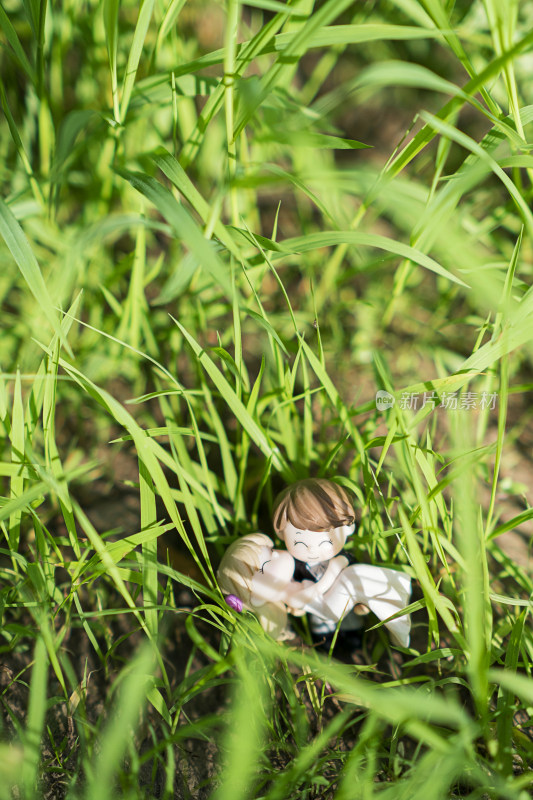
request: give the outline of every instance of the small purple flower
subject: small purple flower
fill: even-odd
[[[227,596],[226,595],[225,600],[228,606],[229,606],[234,610],[241,613],[243,609],[243,603],[241,599],[235,595],[231,594]]]

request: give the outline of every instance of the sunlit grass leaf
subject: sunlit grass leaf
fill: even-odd
[[[269,251],[273,251],[281,253],[287,252],[281,244],[273,240],[255,233],[253,233],[247,230],[231,226],[227,226],[237,235],[239,241],[241,239],[257,247],[258,245],[263,249]]]
[[[447,599],[439,593],[424,558],[414,532],[404,512],[400,509],[400,515],[410,557],[417,579],[420,583],[426,597],[428,613],[430,617],[430,627],[438,644],[438,626],[435,615],[435,611],[439,612],[449,631],[453,634],[460,645],[464,645],[464,640],[455,616],[451,611]]]
[[[415,248],[384,236],[376,234],[361,233],[354,231],[326,231],[322,233],[314,233],[304,237],[296,237],[283,240],[280,244],[288,251],[303,253],[324,247],[346,244],[355,246],[374,247],[395,254],[412,261],[438,274],[459,285],[469,288],[467,284],[433,259]],[[281,257],[274,254],[274,258]]]
[[[513,671],[494,668],[490,670],[488,676],[490,681],[502,687],[506,690],[513,693],[522,699],[523,702],[529,706],[533,705],[533,683],[530,677],[522,674],[518,674]]]
[[[514,183],[488,152],[470,137],[452,125],[427,112],[422,112],[421,116],[430,126],[443,135],[451,139],[461,145],[487,163],[494,174],[499,178],[506,188],[519,209],[523,220],[531,235],[533,232],[533,216],[526,201],[524,199],[521,193]]]
[[[152,527],[144,529],[137,533],[129,535],[118,540],[106,543],[106,553],[113,562],[117,564],[128,556],[137,547],[156,541],[160,536],[173,527],[171,523],[167,523],[166,525],[156,524]],[[79,569],[73,573],[73,581],[81,577],[86,573],[92,576],[95,572],[104,573],[108,566],[102,560],[101,555],[97,553],[89,559],[79,564]],[[71,567],[75,566],[74,562],[71,562]]]
[[[371,65],[367,68],[355,79],[353,84],[354,88],[375,87],[393,85],[410,86],[435,92],[449,94],[455,97],[460,97],[465,101],[470,103],[483,113],[487,113],[483,105],[474,97],[455,84],[441,77],[426,67],[416,64],[400,61],[383,61]]]
[[[240,76],[252,61],[268,44],[272,42],[273,38],[288,18],[286,9],[262,25],[255,35],[241,47],[235,46],[235,63],[233,69],[234,77]],[[226,94],[224,81],[219,86],[213,93],[199,115],[194,129],[190,135],[186,144],[180,156],[180,163],[185,167],[191,163],[198,153],[207,126],[221,108]],[[218,63],[222,63],[225,57],[225,50],[217,51]]]
[[[154,666],[154,656],[150,645],[146,644],[138,653],[132,663],[124,667],[119,679],[120,685],[116,694],[113,711],[105,728],[100,736],[100,745],[91,764],[87,764],[87,777],[85,800],[109,800],[116,796],[115,784],[122,760],[132,743],[132,739],[140,721],[140,714],[154,686],[153,670]]]
[[[111,74],[111,86],[115,119],[117,123],[120,121],[120,116],[118,90],[117,65],[118,41],[118,13],[120,4],[120,0],[104,0],[103,9],[104,26]]]
[[[512,770],[512,730],[515,711],[514,693],[500,686],[498,691],[497,710],[497,737],[499,766],[505,774],[510,774]],[[518,664],[525,620],[529,613],[526,608],[519,616],[513,626],[506,649],[505,658],[505,669],[510,673],[516,673]]]
[[[70,542],[76,557],[80,557],[80,550],[73,511],[69,496],[68,484],[56,440],[56,420],[58,365],[60,346],[59,338],[55,337],[51,344],[52,357],[46,359],[46,376],[42,399],[35,396],[36,392],[32,390],[29,402],[29,406],[34,408],[36,413],[42,409],[42,421],[46,459],[48,468],[56,481],[62,488],[59,499],[64,521],[66,526]],[[61,330],[66,340],[70,331],[81,302],[81,291],[74,301],[68,312],[61,321]]]
[[[468,83],[463,86],[463,92],[473,95],[483,87],[490,83],[491,79],[498,75],[506,63],[510,62],[533,43],[533,31],[529,33],[498,57],[492,61],[478,74],[473,77]],[[385,174],[390,177],[397,174],[435,137],[435,128],[427,123],[405,146],[401,151],[390,160],[385,169]],[[440,110],[436,116],[441,120],[451,120],[463,103],[462,98],[458,97],[451,100],[444,106]]]
[[[345,150],[366,149],[372,146],[353,139],[348,139],[336,136],[317,133],[315,132],[290,132],[277,131],[270,133],[260,133],[255,137],[258,142],[276,142],[276,144],[285,144],[296,147]]]
[[[533,509],[530,508],[507,521],[502,523],[494,528],[491,532],[488,537],[489,540],[495,538],[508,531],[516,528],[525,522],[533,518]]]
[[[160,691],[154,686],[147,692],[146,698],[158,712],[170,728],[172,725],[172,719],[164,699]]]
[[[176,504],[166,477],[158,458],[163,457],[164,462],[172,464],[172,458],[151,438],[147,436],[143,430],[121,404],[107,392],[92,382],[78,370],[67,362],[60,360],[61,365],[106,411],[117,423],[125,428],[132,437],[136,447],[138,455],[147,468],[154,485],[164,504],[170,517],[198,565],[204,574],[209,584],[210,580],[191,543],[180,516],[177,511]],[[114,572],[115,567],[100,539],[84,513],[82,517],[87,533],[96,549],[109,564],[111,574],[119,574]],[[130,604],[131,599],[121,580],[117,580],[117,587]],[[82,511],[78,507],[78,514]]]
[[[166,9],[164,17],[158,32],[158,43],[162,41],[169,33],[175,24],[182,9],[185,4],[186,0],[171,0]]]
[[[341,734],[352,713],[351,708],[346,708],[336,714],[322,730],[305,747],[301,747],[290,767],[281,774],[266,796],[266,800],[284,800],[293,792],[297,791],[299,785],[306,774],[313,768],[321,754],[326,750],[328,742],[333,740]],[[324,787],[329,786],[328,780],[324,782]]]
[[[267,70],[260,80],[260,90],[243,111],[238,116],[233,133],[234,142],[253,116],[256,110],[274,88],[284,82],[287,83],[293,75],[297,61],[309,47],[311,38],[317,31],[331,22],[351,5],[351,0],[327,0],[321,7],[317,9],[293,35],[292,39],[283,48],[280,58]]]
[[[62,168],[71,154],[77,139],[82,132],[86,130],[89,124],[97,115],[94,111],[86,109],[72,111],[66,115],[62,122],[57,135],[55,151],[51,177],[55,182],[59,179]]]
[[[252,654],[238,642],[233,651],[238,676],[233,695],[232,705],[226,729],[225,763],[221,776],[221,781],[213,796],[213,800],[243,800],[250,797],[250,787],[255,783],[266,737],[266,711],[271,702],[267,682],[267,674],[259,654]]]
[[[212,211],[208,204],[196,188],[179,162],[169,153],[164,148],[160,148],[153,157],[155,163],[183,195],[197,212],[206,224]],[[227,248],[234,255],[239,259],[240,253],[230,233],[231,230],[218,219],[214,224],[213,231],[215,235]]]
[[[141,57],[146,36],[155,4],[155,0],[142,0],[139,9],[139,14],[125,70],[123,83],[122,94],[120,101],[120,116],[118,121],[123,123],[125,119],[134,85],[137,71]]]
[[[276,343],[284,354],[288,357],[289,355],[285,346],[278,333],[266,317],[248,308],[245,310],[247,315],[251,317],[258,325],[266,330]]]
[[[306,672],[328,682],[344,702],[372,710],[391,723],[405,725],[415,738],[429,742],[434,746],[439,747],[438,742],[442,745],[444,740],[441,725],[473,734],[478,725],[458,703],[444,698],[429,688],[411,689],[407,687],[389,688],[378,686],[373,682],[356,676],[343,665],[321,659],[315,651],[302,653],[271,642],[267,645],[258,640],[258,646],[270,653],[277,653],[277,657],[284,661],[304,668]]]
[[[6,383],[3,375],[0,371],[0,420],[3,422],[6,416],[8,407],[8,398],[6,388]]]
[[[533,294],[527,294],[521,301],[517,310],[513,313],[513,317],[505,331],[505,335],[494,341],[489,341],[470,356],[463,362],[460,372],[468,373],[472,371],[481,372],[512,351],[525,344],[529,344],[533,338],[533,321],[529,317],[529,309],[533,303]]]
[[[250,414],[231,386],[217,367],[188,331],[176,320],[174,321],[191,347],[206,372],[213,381],[221,395],[244,428],[248,433],[251,439],[272,462],[276,469],[290,476],[290,470],[277,446],[271,443],[262,429]]]
[[[34,653],[34,665],[31,678],[29,704],[24,743],[24,761],[22,771],[22,779],[26,797],[32,797],[38,777],[39,766],[41,759],[41,739],[44,726],[47,701],[47,690],[48,660],[46,648],[43,638],[39,635],[36,641]]]
[[[461,572],[460,587],[463,607],[464,627],[468,660],[468,676],[475,702],[481,717],[485,714],[489,699],[487,671],[490,665],[490,645],[492,638],[492,610],[490,600],[489,573],[485,540],[473,471],[467,471],[454,487],[454,499],[456,536],[457,546],[463,558],[463,568]],[[455,421],[454,439],[464,447],[472,446],[471,430],[466,419],[466,415],[461,415]]]
[[[20,66],[24,71],[34,85],[36,81],[35,70],[29,61],[17,35],[16,31],[11,22],[3,7],[0,5],[0,27],[4,34],[12,50],[13,55]]]
[[[410,26],[373,23],[360,23],[362,24],[345,25],[341,24],[337,25],[325,26],[320,30],[312,34],[306,44],[308,48],[325,47],[337,45],[357,44],[373,41],[400,41],[437,38],[441,38],[442,34],[434,29]],[[295,36],[291,33],[284,33],[276,37],[276,49],[284,49]]]
[[[434,29],[423,29],[413,26],[371,23],[353,25],[326,25],[310,36],[305,45],[307,49],[312,49],[376,41],[399,41],[442,38],[442,33]],[[274,30],[280,26],[287,17],[288,7],[273,20],[269,21],[253,39],[238,45],[236,51],[236,58],[244,67],[257,55],[284,51],[293,44],[297,34],[293,31],[275,35]],[[175,76],[187,75],[208,67],[216,66],[224,61],[224,49],[219,49],[180,65],[173,71]],[[154,78],[146,79],[138,84],[139,92],[143,91],[146,85],[168,82],[168,74]]]
[[[311,367],[318,378],[321,382],[333,406],[336,410],[343,424],[350,436],[361,457],[363,464],[366,460],[366,453],[359,433],[351,418],[349,411],[324,365],[301,336],[300,343],[303,351]]]
[[[38,263],[26,237],[20,225],[5,202],[0,197],[0,233],[9,249],[27,285],[52,328],[66,347],[70,349],[65,341],[59,325],[59,321],[55,307],[41,273]]]
[[[275,12],[279,12],[288,15],[301,14],[300,10],[296,7],[291,7],[288,3],[280,2],[277,0],[246,0],[246,5],[252,7]]]
[[[25,460],[25,432],[24,409],[22,398],[22,390],[20,373],[17,369],[13,397],[13,405],[11,419],[11,460],[14,465],[22,465]],[[10,484],[10,499],[14,509],[9,518],[9,540],[11,549],[17,552],[19,548],[21,516],[21,511],[25,504],[16,508],[16,504],[24,497],[24,478],[20,473],[20,469],[12,476]]]
[[[170,224],[175,232],[191,249],[204,269],[212,276],[215,281],[223,290],[227,297],[232,297],[234,290],[230,279],[229,270],[223,263],[215,251],[213,246],[204,236],[187,211],[180,205],[166,188],[151,177],[147,175],[119,170],[119,174],[131,183],[133,187],[150,200]]]

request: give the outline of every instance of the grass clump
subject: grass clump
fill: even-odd
[[[1,635],[0,798],[339,798],[525,798],[531,788],[531,518],[530,415],[532,200],[531,11],[526,3],[396,0],[375,4],[351,0],[118,2],[10,2],[0,7],[2,197],[0,201],[0,288],[4,325],[0,346],[1,496],[0,593]],[[357,560],[401,567],[414,578],[412,647],[393,651],[380,625],[366,631],[363,652],[348,666],[314,652],[303,625],[295,644],[276,645],[249,614],[239,618],[222,600],[214,576],[223,548],[239,534],[270,530],[271,499],[287,482],[312,475],[341,478],[359,500],[358,534],[351,545]],[[376,392],[389,393],[386,408],[376,401]]]

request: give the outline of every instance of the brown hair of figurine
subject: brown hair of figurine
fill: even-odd
[[[352,499],[346,489],[330,480],[315,478],[301,480],[289,486],[277,496],[274,503],[273,518],[273,525],[275,532],[279,535],[289,521],[296,528],[312,531],[323,531],[354,523],[355,517]]]

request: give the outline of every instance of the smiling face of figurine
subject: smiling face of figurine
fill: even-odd
[[[284,541],[288,551],[295,559],[311,564],[317,564],[324,561],[328,561],[336,556],[343,549],[347,536],[354,531],[354,525],[345,525],[331,528],[324,531],[316,531],[295,527],[291,522],[287,522],[283,529],[279,531],[279,535]]]

